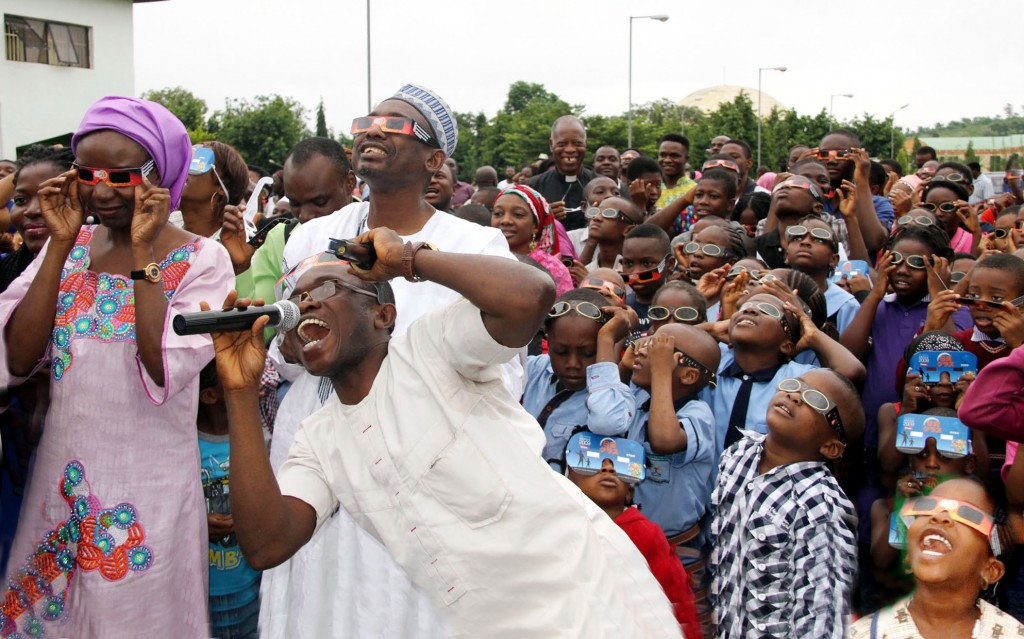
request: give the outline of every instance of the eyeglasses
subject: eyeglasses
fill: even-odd
[[[685,323],[695,322],[700,317],[700,313],[694,308],[685,306],[679,307],[669,307],[657,305],[648,307],[647,317],[653,321],[665,321],[673,316],[678,322]]]
[[[686,353],[676,347],[674,351],[682,356],[680,364],[697,369],[700,374],[708,379],[708,384],[713,388],[717,388],[717,374],[701,363],[694,359]]]
[[[337,280],[329,280],[311,290],[289,298],[289,301],[297,305],[306,301],[321,302],[337,294],[340,289],[346,289],[352,292],[372,297],[376,299],[378,297],[376,293],[371,291],[359,288],[351,284]]]
[[[702,167],[702,173],[712,169],[721,167],[738,173],[738,164],[733,161],[722,159],[717,159],[715,160],[710,160],[705,162]]]
[[[735,255],[731,249],[726,249],[713,244],[692,241],[685,244],[683,251],[685,255],[693,255],[700,252],[709,257],[724,257],[730,255]]]
[[[957,204],[953,202],[944,202],[937,205],[933,203],[926,202],[919,204],[919,208],[933,212],[941,211],[944,212],[951,212],[955,211],[959,208]]]
[[[931,516],[945,511],[953,521],[963,524],[989,538],[991,537],[995,523],[994,518],[972,504],[958,500],[933,497],[920,497],[906,501],[900,511],[901,518],[915,518],[921,516]]]
[[[839,149],[837,150],[819,150],[815,156],[818,160],[844,160],[849,156],[853,155],[853,151],[849,149]]]
[[[905,255],[899,252],[892,251],[892,265],[900,265],[905,259],[908,266],[914,269],[921,270],[926,269],[927,261],[927,257],[922,255]]]
[[[775,194],[785,189],[792,188],[807,190],[815,199],[820,200],[822,196],[821,190],[814,184],[805,178],[790,178],[775,186],[771,193]]]
[[[566,301],[559,301],[553,305],[547,316],[549,320],[561,317],[571,312],[603,324],[608,318],[601,309],[591,302],[584,301],[573,303]]]
[[[780,381],[776,387],[778,391],[789,393],[798,393],[803,403],[819,414],[824,416],[827,424],[836,434],[839,439],[844,445],[848,443],[844,426],[838,410],[838,406],[819,390],[807,384],[803,380],[796,378],[788,378]]]
[[[904,226],[913,223],[922,226],[930,226],[935,225],[935,221],[933,218],[926,216],[917,216],[905,215],[898,218],[897,223],[898,226]]]
[[[202,175],[212,170],[227,199],[231,198],[228,190],[218,173],[215,164],[215,152],[209,147],[192,146],[193,156],[188,171],[188,175]]]
[[[1009,228],[1000,228],[996,228],[992,236],[996,239],[1006,239],[1014,229],[1013,227]]]
[[[995,310],[1005,310],[1003,302],[999,302],[966,295],[957,299],[958,303],[965,306],[971,306],[987,308]],[[1024,304],[1024,296],[1007,301],[1013,306],[1018,308]]]
[[[956,284],[962,281],[966,277],[967,273],[965,272],[955,271],[950,274],[950,283]]]
[[[787,337],[791,339],[796,339],[792,332],[791,325],[784,312],[779,308],[766,302],[746,302],[737,310],[741,313],[750,310],[755,310],[761,314],[766,315],[774,319],[780,323]],[[762,280],[768,278],[766,276]]]
[[[942,175],[936,175],[935,178],[937,180],[945,180],[953,182],[961,182],[966,183],[968,180],[964,175],[957,172],[952,172]]]
[[[817,227],[809,228],[801,225],[789,227],[785,233],[790,239],[798,241],[810,234],[811,238],[822,243],[828,243],[835,246],[835,235],[829,230]]]
[[[624,298],[626,293],[625,289],[617,286],[611,282],[595,277],[586,277],[581,283],[580,288],[590,289],[608,292],[621,302]]]
[[[440,148],[440,144],[434,136],[412,119],[401,117],[379,116],[364,116],[353,119],[351,134],[356,134],[365,132],[376,126],[386,133],[395,133],[414,137],[431,147]]]
[[[143,185],[143,177],[149,175],[155,168],[154,160],[150,160],[141,167],[117,169],[106,169],[86,167],[76,163],[72,164],[76,170],[78,182],[84,185],[95,186],[102,180],[107,186],[118,188]]]
[[[657,281],[662,277],[662,270],[666,267],[668,256],[665,256],[654,269],[628,274],[623,273],[622,275],[626,281],[630,286],[634,286],[638,284],[644,284]]]
[[[770,273],[766,270],[758,269],[749,269],[744,266],[733,266],[726,276],[726,280],[729,281],[733,280],[739,276],[743,272],[748,272],[750,281],[759,281],[766,275]]]
[[[615,209],[609,208],[601,209],[598,207],[589,207],[585,213],[585,218],[589,220],[600,216],[601,217],[607,219],[617,219],[628,224],[632,224],[636,222],[631,219],[624,213]]]

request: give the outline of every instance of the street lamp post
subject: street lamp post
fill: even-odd
[[[901,111],[909,106],[909,103],[907,103],[895,110],[890,116],[891,127],[890,144],[890,157],[895,159],[894,146],[894,128],[895,130],[894,120],[895,114]]]
[[[757,157],[756,164],[754,168],[755,172],[761,165],[762,132],[761,111],[762,72],[765,70],[772,70],[784,72],[788,69],[784,66],[779,67],[759,68],[758,73],[758,99],[757,122]]]
[[[664,22],[669,19],[669,15],[659,14],[658,15],[636,16],[630,16],[629,29],[629,46],[628,95],[629,104],[628,113],[628,126],[627,147],[632,147],[632,46],[632,34],[633,20],[638,19],[652,19]]]
[[[833,115],[834,98],[837,97],[854,98],[853,94],[832,94],[830,97],[830,105],[829,114],[830,122],[835,122]]]

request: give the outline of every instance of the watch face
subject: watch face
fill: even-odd
[[[158,281],[161,277],[161,272],[159,266],[155,264],[150,264],[145,268],[145,272],[146,278],[152,281]]]

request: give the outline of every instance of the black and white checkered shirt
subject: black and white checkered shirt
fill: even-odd
[[[823,462],[804,462],[780,466],[760,476],[759,469],[765,435],[744,431],[745,437],[724,453],[712,499],[714,518],[712,529],[713,604],[716,611],[719,638],[776,637],[805,637],[842,639],[856,567],[856,517],[853,506]]]

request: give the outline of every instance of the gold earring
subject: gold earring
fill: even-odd
[[[536,239],[531,239],[530,243],[529,244],[529,252],[533,252],[536,248],[537,244]]]

